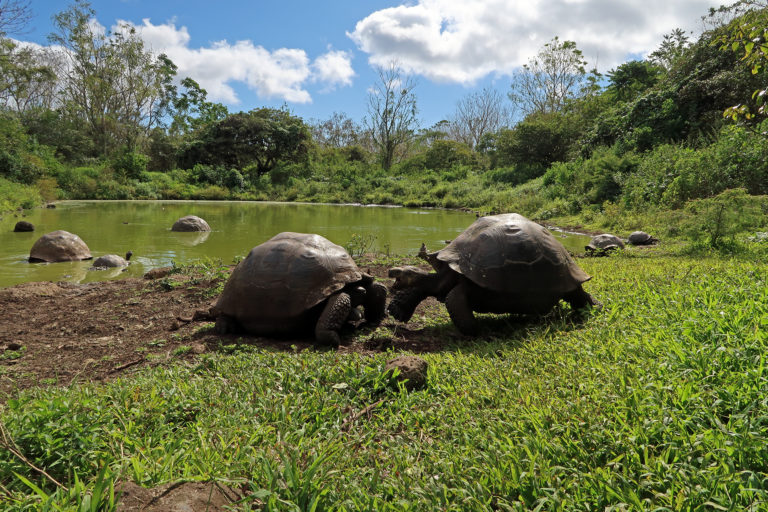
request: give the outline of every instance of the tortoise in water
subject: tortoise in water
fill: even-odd
[[[546,313],[562,298],[574,309],[600,304],[581,288],[583,283],[592,278],[579,268],[563,245],[545,228],[515,213],[481,217],[442,250],[427,255],[424,245],[420,253],[437,272],[431,273],[413,266],[397,267],[390,270],[389,276],[396,278],[392,288],[397,291],[388,308],[389,313],[397,320],[408,321],[419,303],[430,295],[444,303],[453,322],[460,332],[471,335],[477,332],[477,324],[473,312],[529,314]]]
[[[345,249],[316,234],[284,232],[253,248],[234,270],[212,312],[216,319],[216,330],[221,333],[244,331],[255,335],[284,336],[314,331],[315,340],[320,344],[337,346],[340,341],[338,330],[358,313],[357,306],[363,306],[365,319],[368,323],[378,323],[385,316],[386,287],[374,281],[373,277],[360,271]]]
[[[132,251],[128,251],[124,258],[114,254],[110,254],[99,257],[93,263],[92,269],[104,269],[109,268],[124,267],[130,265],[130,259],[133,253]]]
[[[62,230],[58,230],[46,234],[39,238],[33,245],[30,251],[29,262],[46,262],[50,263],[55,262],[87,260],[92,258],[89,248],[81,238],[75,234]]]
[[[624,249],[624,245],[623,241],[614,235],[606,233],[592,237],[590,243],[585,248],[588,254],[593,255],[605,255],[608,251],[612,251],[618,249]]]

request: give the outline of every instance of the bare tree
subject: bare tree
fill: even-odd
[[[417,120],[417,112],[416,97],[413,91],[417,83],[410,75],[406,77],[396,61],[392,61],[387,67],[378,68],[379,81],[373,86],[369,94],[368,109],[368,114],[365,120],[365,125],[378,152],[384,169],[389,169],[394,162],[399,149],[413,138]]]
[[[0,36],[4,36],[10,33],[18,33],[22,32],[29,22],[32,17],[29,0],[0,0]]]
[[[484,134],[494,132],[508,124],[511,118],[511,109],[505,105],[506,99],[495,89],[484,88],[482,91],[469,94],[459,100],[449,126],[449,132],[452,139],[465,143],[471,148],[475,147]]]
[[[359,143],[361,137],[360,133],[361,129],[351,118],[344,113],[334,112],[329,119],[322,121],[317,121],[312,123],[311,127],[313,138],[318,144],[324,147],[337,148],[347,147]]]
[[[565,105],[567,101],[581,93],[583,83],[586,73],[586,63],[581,52],[573,41],[561,41],[556,36],[552,41],[544,45],[543,49],[516,73],[513,80],[509,97],[512,101],[524,114],[539,113],[550,113],[560,111]]]

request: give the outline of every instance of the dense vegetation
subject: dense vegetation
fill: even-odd
[[[0,206],[4,210],[62,198],[129,199],[238,199],[372,203],[471,208],[482,211],[517,211],[538,219],[570,219],[607,228],[618,216],[636,219],[627,229],[650,225],[673,237],[690,204],[736,188],[751,197],[768,194],[767,136],[764,111],[767,9],[761,2],[745,2],[710,12],[705,18],[710,29],[693,42],[680,30],[673,31],[647,59],[623,63],[604,76],[588,71],[575,42],[553,39],[515,76],[506,98],[492,89],[466,96],[446,120],[426,129],[417,127],[418,97],[396,65],[380,70],[377,94],[371,96],[367,117],[359,125],[341,112],[324,121],[304,120],[283,109],[262,108],[230,114],[224,106],[207,100],[206,92],[190,77],[176,77],[176,67],[165,55],[153,56],[128,26],[108,34],[94,33],[87,21],[94,11],[82,1],[56,16],[57,31],[50,39],[68,51],[36,50],[3,38],[0,127]],[[513,105],[525,115],[511,125],[508,110]]]
[[[146,486],[188,479],[243,485],[250,493],[242,508],[278,510],[764,510],[768,505],[765,354],[768,347],[768,234],[768,125],[765,107],[768,6],[748,0],[706,16],[710,28],[695,42],[676,30],[646,60],[626,62],[604,76],[589,71],[574,41],[553,40],[514,78],[509,97],[525,114],[515,125],[504,121],[505,98],[490,90],[468,96],[445,122],[421,130],[415,123],[417,99],[393,67],[381,70],[379,88],[390,107],[371,101],[370,116],[359,125],[343,114],[310,123],[281,108],[234,113],[211,101],[191,77],[176,82],[173,62],[149,55],[131,32],[102,36],[88,32],[89,6],[81,2],[61,14],[55,40],[69,49],[72,63],[102,62],[105,66],[56,67],[56,58],[3,41],[0,128],[0,212],[62,198],[241,199],[378,203],[471,208],[483,212],[517,211],[537,219],[625,232],[641,228],[663,237],[687,239],[689,244],[578,261],[595,279],[587,286],[605,305],[584,322],[575,322],[564,306],[541,321],[494,319],[476,340],[456,337],[444,309],[430,312],[427,329],[448,343],[446,350],[422,355],[431,365],[426,389],[408,393],[380,373],[388,354],[340,357],[335,353],[269,351],[241,345],[223,346],[188,365],[163,367],[108,384],[36,389],[8,401],[0,410],[0,440],[28,459],[0,449],[0,501],[8,510],[110,510],[114,482],[129,479]],[[138,82],[147,86],[134,104],[109,104],[118,94],[104,89]],[[541,97],[541,83],[558,76],[555,62],[570,65],[559,95]],[[102,103],[97,117],[71,93],[79,84]],[[136,63],[136,76],[120,76],[126,58]],[[67,488],[55,485],[29,465],[44,468]],[[363,342],[373,334],[362,332],[351,343]]]
[[[106,384],[40,389],[9,401],[0,418],[19,452],[70,490],[59,489],[11,453],[0,449],[0,484],[6,488],[4,510],[107,510],[114,481],[127,478],[148,487],[186,479],[244,485],[250,495],[241,507],[263,510],[763,510],[767,502],[766,401],[765,355],[768,344],[768,272],[765,263],[647,253],[579,261],[596,279],[588,288],[606,307],[583,323],[574,323],[565,306],[542,321],[487,320],[478,339],[458,338],[443,308],[429,317],[427,331],[447,342],[445,350],[422,355],[430,364],[427,388],[413,393],[396,387],[381,372],[388,354],[340,356],[334,352],[272,351],[241,345],[227,345],[194,361]],[[359,333],[352,343],[393,333]]]

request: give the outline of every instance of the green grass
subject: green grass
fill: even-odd
[[[265,351],[246,346],[201,356],[194,363],[150,370],[138,376],[108,384],[35,390],[7,403],[0,417],[24,456],[76,491],[59,491],[12,455],[0,450],[0,494],[6,510],[40,510],[47,498],[51,509],[76,510],[99,489],[104,509],[109,509],[109,486],[118,479],[129,479],[146,486],[184,479],[241,483],[252,495],[242,509],[287,510],[768,510],[768,374],[765,357],[768,340],[768,264],[720,258],[653,255],[635,258],[632,254],[578,261],[595,278],[586,286],[605,306],[581,323],[574,323],[565,306],[539,322],[513,322],[485,319],[481,336],[423,356],[430,364],[427,389],[411,392],[395,387],[380,373],[391,353],[368,356],[306,351]],[[354,415],[383,399],[369,414]]]

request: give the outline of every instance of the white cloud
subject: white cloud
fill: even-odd
[[[186,27],[177,28],[173,22],[155,25],[145,18],[140,25],[134,25],[129,22],[120,22],[134,27],[154,53],[165,53],[178,67],[178,77],[193,77],[208,93],[209,99],[234,104],[239,102],[233,83],[241,81],[263,98],[276,98],[295,103],[308,103],[313,100],[305,85],[311,82],[318,82],[328,88],[350,85],[354,74],[351,65],[351,58],[346,52],[332,51],[320,56],[312,63],[304,50],[284,48],[271,51],[246,39],[232,43],[225,40],[215,42],[208,47],[190,48],[190,36]]]
[[[596,64],[603,72],[627,60],[629,55],[644,55],[658,47],[663,35],[678,27],[687,30],[699,30],[701,16],[707,13],[709,7],[722,4],[716,0],[418,0],[417,3],[379,10],[358,22],[354,31],[347,34],[361,50],[368,53],[370,64],[385,66],[394,59],[407,71],[423,75],[434,81],[470,84],[489,74],[506,75],[535,55],[541,47],[555,37],[576,42],[591,66]]]
[[[351,86],[353,77],[356,76],[351,64],[351,56],[348,52],[330,50],[325,54],[320,56],[312,63],[313,76],[313,80],[327,84],[326,90],[332,90],[339,86]]]

